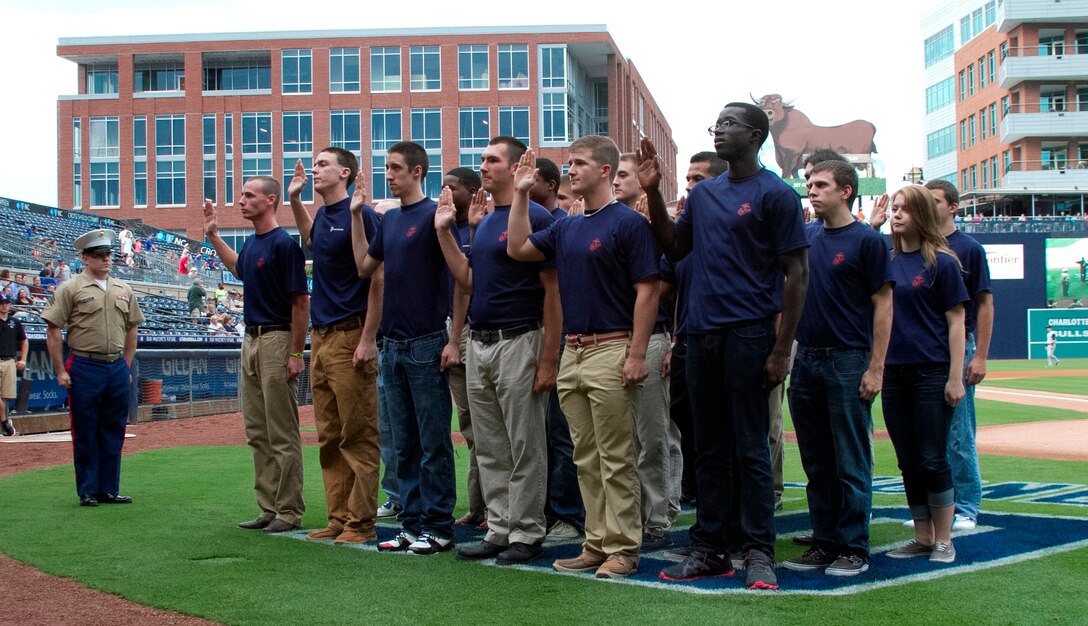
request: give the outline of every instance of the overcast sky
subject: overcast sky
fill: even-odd
[[[634,62],[670,123],[682,163],[694,152],[713,148],[706,130],[725,102],[779,92],[818,124],[830,126],[861,118],[876,124],[878,174],[888,178],[889,189],[899,188],[903,174],[922,162],[923,66],[919,19],[941,0],[921,0],[907,10],[881,2],[780,0],[772,3],[706,2],[461,2],[418,0],[404,3],[366,2],[333,4],[275,0],[252,2],[233,0],[0,0],[6,29],[0,49],[0,196],[56,206],[56,96],[78,93],[76,65],[55,55],[58,38],[71,37],[360,28],[559,24],[605,24],[624,55]],[[764,164],[777,170],[772,151],[764,151]]]

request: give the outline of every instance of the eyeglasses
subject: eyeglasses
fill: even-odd
[[[737,126],[742,126],[754,130],[760,130],[753,126],[736,120],[728,119],[711,126],[707,130],[709,135],[713,136],[719,133],[723,133],[730,128]]]

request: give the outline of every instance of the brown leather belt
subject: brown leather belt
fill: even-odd
[[[566,346],[584,347],[596,345],[608,341],[625,340],[631,337],[631,331],[613,331],[615,332],[603,333],[571,334],[566,335]]]
[[[324,326],[314,328],[319,332],[323,334],[330,332],[354,330],[363,327],[364,323],[361,317],[355,316],[339,322]]]
[[[123,353],[107,354],[74,350],[70,350],[73,355],[85,358],[112,363],[123,357]]]

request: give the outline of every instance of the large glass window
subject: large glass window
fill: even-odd
[[[927,158],[932,159],[955,151],[955,130],[954,126],[949,126],[927,135]]]
[[[96,116],[90,118],[90,156],[92,160],[101,159],[115,159],[120,157],[119,128],[119,118],[115,116]]]
[[[529,89],[529,56],[527,44],[502,44],[497,46],[498,62],[498,86],[500,90],[511,89]]]
[[[959,97],[960,101],[965,100],[967,96],[966,85],[966,71],[962,69],[959,73]]]
[[[968,117],[968,122],[970,141],[970,145],[973,146],[976,144],[977,138],[977,134],[976,117],[972,115]]]
[[[116,64],[106,64],[102,65],[86,65],[86,93],[91,94],[114,94],[118,93],[118,69]]]
[[[156,160],[156,203],[161,206],[172,205],[185,205],[185,160]]]
[[[81,118],[74,116],[72,129],[73,139],[73,206],[78,208],[82,205],[81,192],[81,157],[82,153],[81,136]]]
[[[134,162],[134,168],[133,179],[134,183],[133,198],[133,204],[137,207],[146,207],[148,203],[147,160],[138,160]]]
[[[92,161],[90,165],[91,197],[91,207],[119,207],[119,161],[97,162]]]
[[[981,89],[985,87],[987,83],[987,74],[985,64],[985,57],[979,57],[977,65],[978,69],[979,87]]]
[[[288,49],[281,52],[282,70],[282,93],[287,94],[307,94],[312,93],[312,53],[310,49]]]
[[[924,45],[925,66],[929,67],[939,61],[952,55],[954,51],[954,38],[952,26],[949,26],[925,40]]]
[[[398,142],[402,140],[402,113],[400,109],[376,109],[371,111],[372,157],[372,196],[377,199],[393,197],[385,179],[385,163],[388,149]]]
[[[253,176],[260,175],[272,176],[272,126],[271,113],[242,113],[242,142],[241,146],[242,158],[242,182]]]
[[[441,62],[439,46],[412,46],[410,50],[410,91],[437,91],[441,89]]]
[[[1064,54],[1064,35],[1056,35],[1052,36],[1040,37],[1038,47],[1038,54],[1041,56],[1059,56]]]
[[[972,15],[972,26],[973,34],[976,35],[980,34],[984,28],[984,17],[982,8],[973,10]]]
[[[961,150],[966,150],[967,146],[967,124],[966,120],[960,120],[960,146]]]
[[[330,92],[360,92],[360,48],[330,48]]]
[[[216,145],[217,138],[216,129],[216,114],[204,114],[202,128],[203,180],[203,198],[216,200],[218,196],[217,192]]]
[[[987,56],[987,70],[989,78],[990,83],[996,82],[996,65],[995,60],[996,58],[994,50],[990,50]]]
[[[432,197],[438,197],[442,189],[443,172],[441,158],[442,139],[441,118],[441,108],[421,108],[411,110],[411,141],[418,143],[427,150],[429,165],[428,172],[423,183],[423,190],[426,195]]]
[[[541,46],[539,51],[541,59],[541,88],[566,88],[566,49],[562,46]]]
[[[967,66],[967,77],[968,95],[974,95],[975,91],[975,87],[974,64]]]
[[[402,90],[401,67],[401,55],[400,48],[394,47],[377,47],[370,50],[371,58],[371,92],[377,93],[386,92],[398,92]]]
[[[997,110],[996,103],[991,103],[988,108],[990,131],[991,136],[997,137]]]
[[[954,98],[955,80],[951,75],[945,79],[927,88],[926,93],[926,112],[928,113],[953,103]]]
[[[156,191],[156,204],[161,205],[185,205],[185,115],[177,115],[161,115],[155,117]]]
[[[230,56],[213,56],[211,52],[205,54],[203,64],[203,91],[240,90],[271,90],[271,63],[269,53],[265,52],[257,55],[238,56],[234,53]]]
[[[990,26],[996,22],[996,0],[990,0],[984,4],[985,26]]]
[[[565,142],[569,141],[567,134],[566,115],[566,93],[543,93],[542,98],[542,141],[546,143],[551,142]]]
[[[505,135],[512,136],[520,140],[527,145],[531,145],[530,138],[529,106],[504,106],[499,108],[499,135]]]
[[[980,110],[978,115],[981,140],[986,141],[988,134],[988,129],[986,109],[984,108]]]
[[[358,156],[361,151],[361,115],[359,110],[335,110],[330,112],[330,127],[331,145],[343,148]]]
[[[1064,87],[1056,87],[1049,89],[1042,89],[1040,92],[1040,112],[1062,112],[1066,110],[1065,105],[1066,92]]]
[[[133,121],[133,153],[134,159],[133,182],[133,202],[134,206],[142,207],[147,205],[148,192],[147,173],[147,116],[134,116]]]
[[[185,117],[182,113],[177,115],[168,115],[156,116],[156,156],[185,156]]]
[[[460,165],[479,171],[481,159],[483,151],[487,146],[491,136],[489,108],[485,107],[472,107],[459,109],[459,143]]]
[[[458,90],[484,90],[489,89],[489,68],[488,45],[458,45]]]
[[[312,123],[312,111],[303,112],[286,112],[282,113],[283,159],[283,180],[288,181],[293,177],[296,163],[301,160],[307,172],[308,183],[302,193],[302,201],[307,202],[313,202],[312,160],[314,149]],[[349,185],[354,182],[349,180]]]
[[[142,62],[137,64],[134,73],[134,92],[179,91],[183,89],[184,81],[184,63],[180,61],[155,63]]]
[[[120,153],[119,130],[119,118],[115,116],[99,116],[90,118],[90,179],[91,189],[90,206],[103,206],[114,207],[119,206],[119,161]]]
[[[233,114],[227,112],[224,116],[224,152],[225,156],[224,169],[224,188],[225,204],[230,205],[234,203],[234,168],[233,151],[234,147],[233,140],[234,133]]]

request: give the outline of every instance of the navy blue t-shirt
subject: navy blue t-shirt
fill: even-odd
[[[456,236],[460,243],[461,253],[468,257],[470,253],[471,231],[470,223],[468,219],[455,221],[450,229],[456,231]],[[453,296],[458,287],[455,280],[452,280],[452,274],[449,282],[450,306],[449,315],[452,318],[453,306]]]
[[[726,174],[702,181],[692,189],[677,224],[678,233],[692,237],[692,276],[684,297],[687,310],[687,331],[694,334],[713,332],[737,323],[771,318],[780,311],[783,276],[778,259],[782,255],[808,246],[799,195],[773,173],[765,169],[752,176],[742,179],[732,179]]]
[[[266,233],[250,235],[244,243],[235,268],[236,275],[245,285],[246,292],[244,319],[247,326],[274,324],[291,324],[292,294],[307,293],[307,281],[305,271],[305,256],[296,241],[280,226]]]
[[[660,260],[660,271],[661,279],[673,286],[673,299],[675,299],[675,321],[673,333],[675,337],[684,337],[687,332],[687,317],[684,292],[690,282],[692,264],[690,255],[676,263],[671,262],[663,255]]]
[[[381,332],[384,337],[401,340],[427,335],[444,329],[450,306],[450,276],[441,251],[434,225],[434,216],[437,205],[433,199],[425,198],[414,204],[392,209],[385,213],[375,238],[371,240],[368,253],[372,258],[385,263],[385,295]],[[457,229],[450,229],[459,243]]]
[[[971,299],[965,306],[966,318],[966,331],[971,334],[976,328],[977,320],[976,299],[980,293],[991,292],[989,267],[985,251],[979,242],[970,236],[963,233],[957,229],[948,238],[948,245],[961,261],[965,286]]]
[[[559,207],[557,207],[549,212],[555,220],[562,219],[568,217],[567,211]]]
[[[350,201],[349,197],[331,205],[322,206],[316,213],[311,230],[311,249],[313,257],[313,294],[311,304],[311,319],[314,327],[324,327],[355,316],[366,317],[370,280],[360,280],[352,251]],[[368,241],[373,241],[378,229],[379,217],[370,206],[364,206],[362,216],[364,227]]]
[[[587,216],[583,214],[555,221],[545,230],[531,234],[530,242],[549,259],[555,259],[562,304],[564,332],[568,334],[581,334],[632,330],[634,306],[636,298],[635,283],[644,279],[657,277],[659,252],[648,222],[640,215],[622,203],[616,201]]]
[[[889,265],[889,252],[882,236],[867,225],[855,221],[844,227],[829,229],[822,226],[807,229],[810,243],[809,256],[809,279],[804,310],[797,329],[797,341],[806,346],[818,348],[848,348],[871,349],[873,306],[871,298],[886,283],[894,283]]]
[[[496,330],[542,319],[544,290],[538,274],[544,269],[554,266],[554,262],[526,263],[513,260],[507,254],[507,234],[510,206],[498,206],[480,221],[473,237],[469,259],[473,274],[473,292],[470,307],[470,325],[475,330]],[[530,202],[528,207],[531,230],[535,232],[545,229],[555,220],[548,211],[535,202]]]
[[[892,365],[950,362],[948,339],[949,330],[945,314],[949,310],[969,299],[963,282],[959,265],[950,254],[937,253],[937,264],[926,268],[923,253],[916,251],[894,255],[890,263],[895,284],[893,291],[893,322],[886,363]]]

